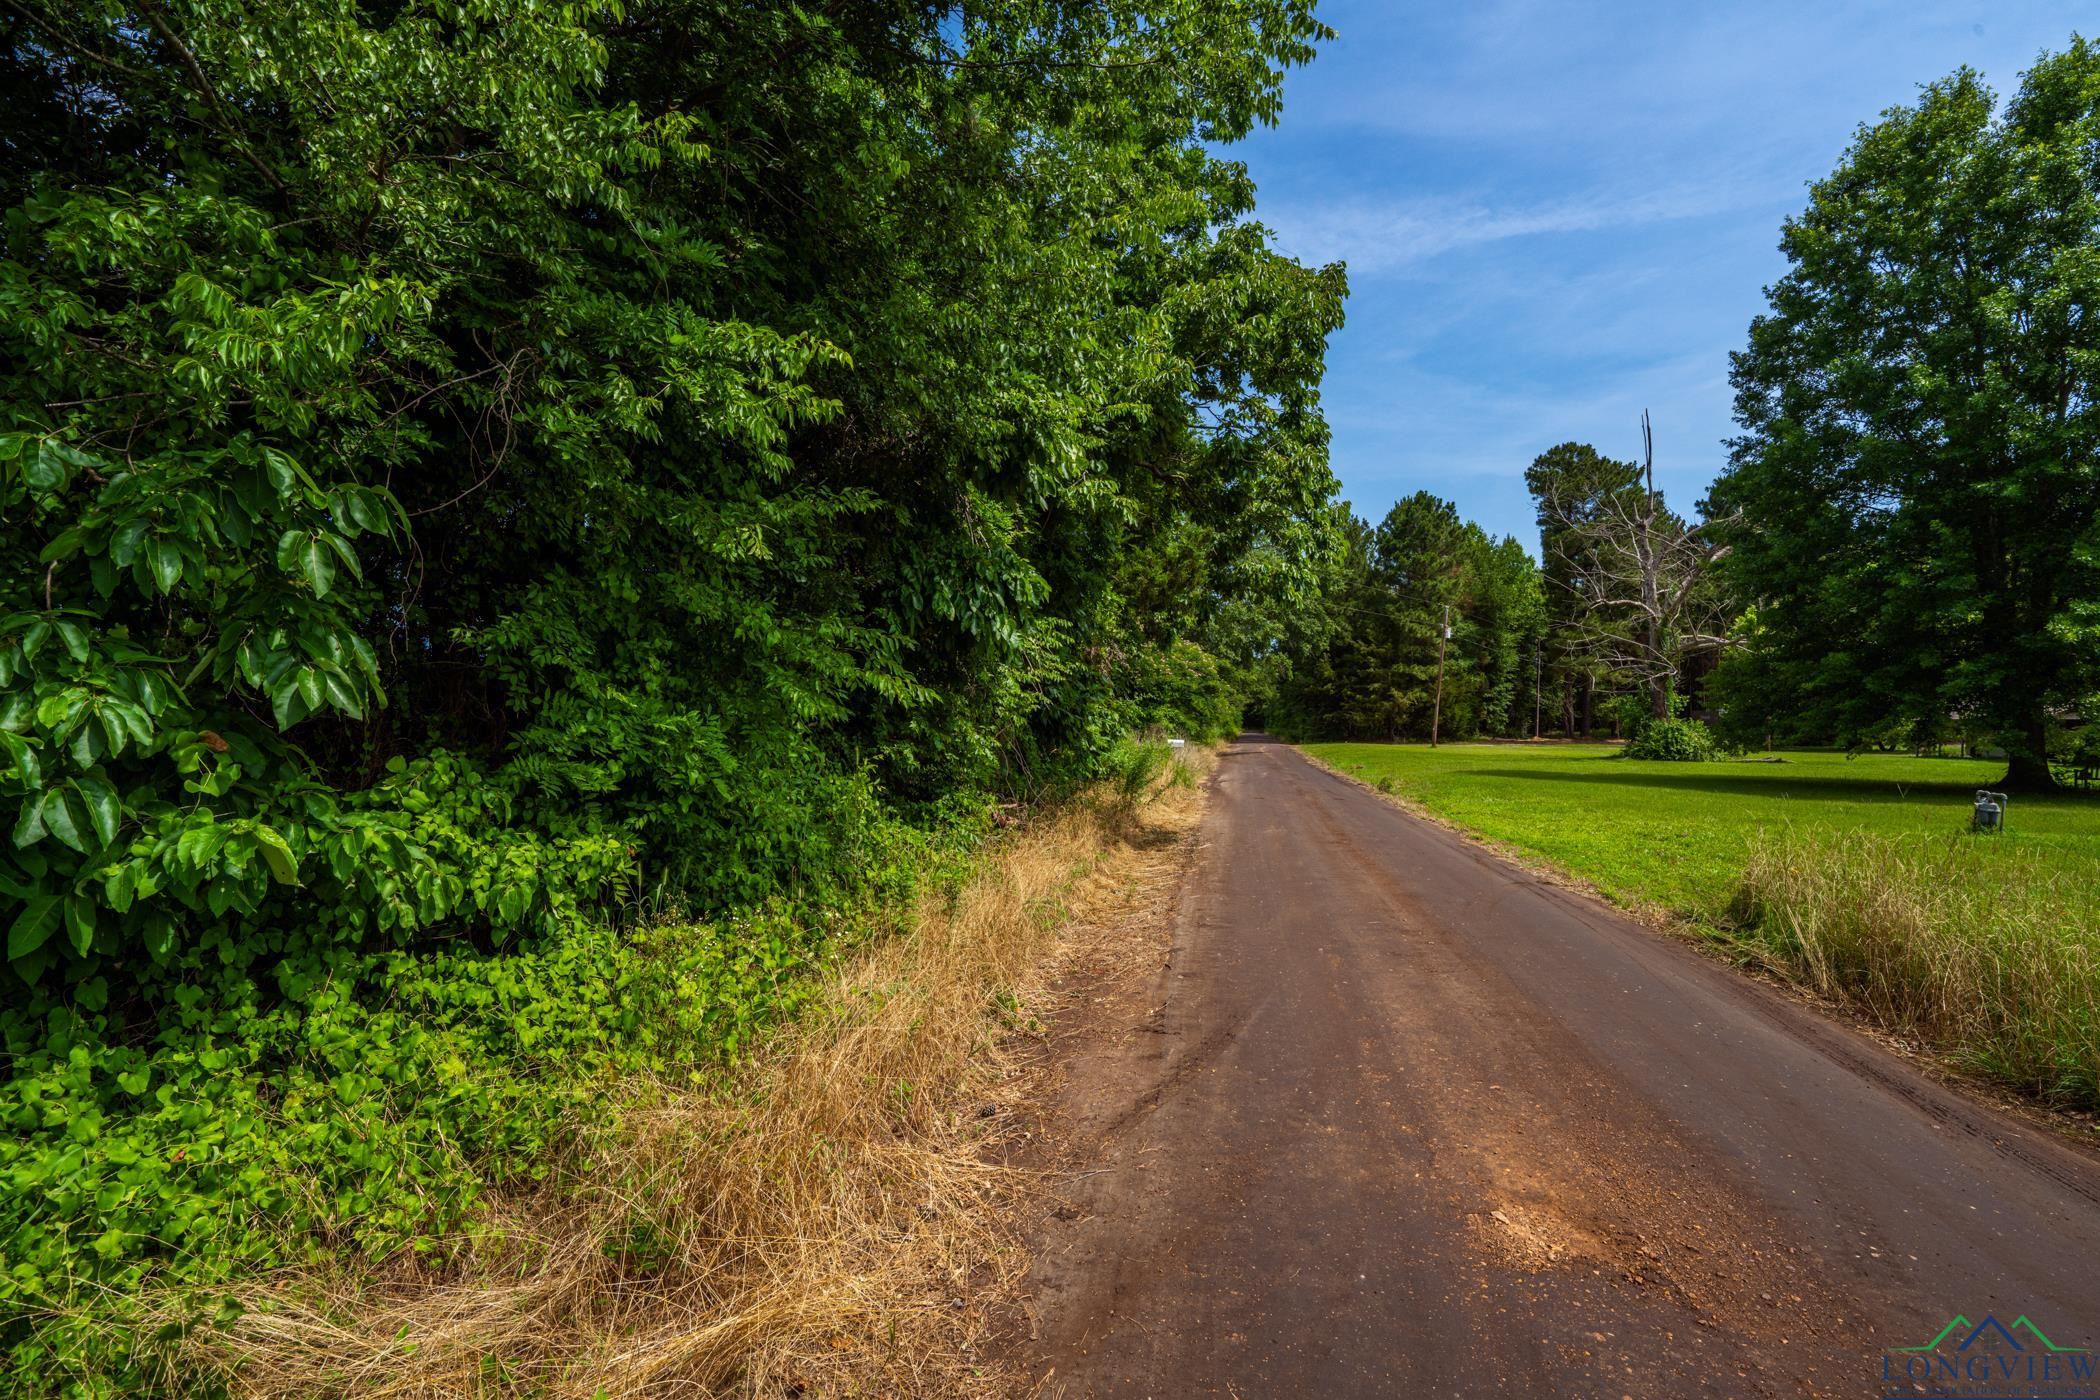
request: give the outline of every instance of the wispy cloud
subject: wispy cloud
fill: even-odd
[[[1753,193],[1730,181],[1616,195],[1590,193],[1528,205],[1501,206],[1449,197],[1410,197],[1384,200],[1346,197],[1330,203],[1265,203],[1261,211],[1285,251],[1308,262],[1346,261],[1354,274],[1369,275],[1404,269],[1454,251],[1518,239],[1640,226],[1725,213],[1755,202]]]

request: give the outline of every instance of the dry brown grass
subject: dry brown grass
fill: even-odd
[[[629,1397],[633,1396],[989,1395],[1018,1383],[979,1355],[988,1316],[1013,1290],[1026,1261],[1008,1220],[1031,1178],[996,1162],[1028,1080],[1014,1054],[1062,929],[1144,856],[1146,829],[1185,826],[1200,798],[1192,785],[1165,784],[1134,806],[1115,793],[1035,820],[998,842],[977,877],[946,902],[930,896],[910,932],[881,941],[835,972],[820,1014],[783,1033],[727,1091],[694,1092],[646,1082],[614,1086],[620,1129],[577,1151],[544,1189],[499,1199],[447,1265],[397,1260],[383,1270],[309,1270],[272,1280],[234,1329],[200,1336],[191,1360],[221,1373],[236,1395]],[[1188,750],[1184,771],[1208,766],[1208,755]]]

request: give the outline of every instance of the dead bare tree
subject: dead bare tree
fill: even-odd
[[[1652,426],[1645,410],[1642,417],[1643,461],[1637,483],[1574,499],[1548,498],[1544,503],[1560,528],[1550,532],[1565,568],[1557,571],[1562,585],[1573,592],[1585,644],[1601,661],[1646,691],[1652,716],[1666,717],[1672,692],[1688,657],[1730,646],[1725,627],[1732,614],[1712,568],[1728,551],[1712,542],[1719,521],[1710,519],[1692,525],[1668,509],[1654,483]]]

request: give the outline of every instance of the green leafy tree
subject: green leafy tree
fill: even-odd
[[[734,1051],[844,911],[885,890],[925,829],[972,827],[993,796],[1080,781],[1133,724],[1227,727],[1254,629],[1227,627],[1249,589],[1310,596],[1334,493],[1317,386],[1346,281],[1274,252],[1228,144],[1278,113],[1283,75],[1326,32],[1300,0],[748,5],[706,0],[571,5],[87,0],[0,11],[0,151],[0,918],[11,968],[0,1019],[8,1056],[0,1339],[19,1366],[46,1365],[59,1302],[276,1263],[303,1237],[387,1251],[447,1223],[557,1131],[566,1067]],[[629,904],[638,892],[722,919],[726,948],[668,963]],[[454,1064],[479,1066],[497,1088],[453,1093]],[[118,1348],[121,1330],[87,1323],[74,1338]],[[686,1003],[651,982],[692,975]]]
[[[1542,589],[1547,618],[1549,682],[1567,733],[1589,734],[1594,717],[1596,692],[1610,683],[1610,669],[1599,634],[1587,624],[1593,611],[1582,594],[1580,578],[1595,565],[1591,529],[1619,498],[1638,490],[1639,467],[1604,457],[1588,444],[1566,442],[1542,452],[1526,470],[1526,484],[1534,500],[1540,535]]]
[[[1547,628],[1547,609],[1540,568],[1513,535],[1496,540],[1468,524],[1468,596],[1460,614],[1471,634],[1468,648],[1479,677],[1478,731],[1495,735],[1530,734],[1534,715],[1534,688],[1543,686],[1543,645]]]
[[[2008,783],[2027,788],[2048,787],[2047,734],[2051,709],[2088,699],[2100,681],[2100,475],[2100,401],[2094,377],[2100,330],[2088,310],[2100,296],[2100,165],[2100,51],[2083,39],[2036,64],[2002,110],[1974,72],[1957,72],[1865,129],[1782,235],[1790,265],[1733,364],[1741,435],[1715,500],[1743,513],[1733,561],[1744,590],[1758,601],[1759,643],[1770,669],[1761,693],[1786,695],[1789,713],[1853,743],[1892,720],[1975,719],[1995,731],[2011,756]]]
[[[1270,708],[1280,729],[1297,736],[1428,737],[1434,726],[1447,736],[1528,733],[1532,712],[1516,702],[1532,685],[1545,617],[1537,567],[1514,538],[1495,540],[1459,516],[1455,506],[1425,491],[1398,501],[1376,528],[1352,516],[1342,523],[1326,575],[1320,624],[1305,631],[1302,644],[1276,682]],[[1444,649],[1441,720],[1436,719],[1439,635],[1448,622],[1452,633]]]

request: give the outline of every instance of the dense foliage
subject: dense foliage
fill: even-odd
[[[1715,497],[1743,514],[1733,561],[1743,590],[1758,602],[1754,658],[1736,689],[1783,729],[1819,729],[1855,745],[1895,720],[1932,739],[1950,726],[1981,726],[2011,753],[2013,784],[2047,786],[2051,718],[2090,710],[2100,683],[2100,400],[2097,395],[2100,209],[2100,48],[2082,40],[2037,64],[2002,111],[1974,72],[1957,73],[1865,129],[1782,238],[1790,265],[1733,366],[1742,434]]]
[[[1532,733],[1545,613],[1537,567],[1515,538],[1492,539],[1475,524],[1461,520],[1452,504],[1419,491],[1397,503],[1375,529],[1354,517],[1344,522],[1342,547],[1330,564],[1323,598],[1325,632],[1278,681],[1263,718],[1280,732],[1294,737],[1429,737],[1433,726],[1443,738]]]
[[[1049,790],[1081,778],[1133,727],[1227,730],[1261,640],[1235,600],[1304,593],[1332,494],[1316,387],[1344,284],[1269,250],[1244,171],[1216,151],[1277,111],[1281,75],[1322,33],[1301,0],[760,7],[702,0],[567,5],[86,0],[7,13],[0,146],[0,786],[0,913],[9,959],[0,1333],[18,1375],[123,1377],[138,1337],[68,1318],[116,1306],[153,1279],[205,1279],[283,1258],[288,1238],[381,1251],[424,1237],[537,1152],[602,1066],[690,1067],[793,1004],[792,971],[910,882],[933,830],[968,829],[990,793]],[[666,940],[640,914],[670,908],[713,915],[707,928]]]

